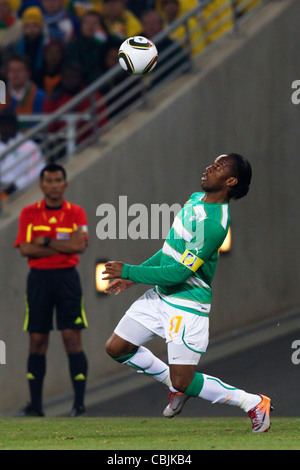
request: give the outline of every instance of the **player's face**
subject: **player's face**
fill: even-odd
[[[64,193],[67,187],[67,182],[64,177],[63,173],[61,171],[51,172],[45,171],[42,181],[40,181],[40,187],[48,201],[60,203],[62,201]]]
[[[228,186],[228,182],[232,180],[232,162],[231,158],[226,155],[222,155],[217,157],[215,161],[212,165],[208,166],[201,179],[202,187],[206,192],[211,192],[225,190]]]

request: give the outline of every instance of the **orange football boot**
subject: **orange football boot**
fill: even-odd
[[[260,394],[262,399],[260,403],[254,408],[247,413],[250,418],[252,423],[252,432],[259,433],[268,431],[271,425],[270,418],[270,412],[274,409],[271,402],[270,398]]]

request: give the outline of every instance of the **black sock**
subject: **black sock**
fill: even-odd
[[[46,355],[30,354],[28,358],[27,369],[27,376],[29,385],[31,400],[31,404],[34,410],[42,411],[42,396],[43,382],[46,371]]]
[[[87,359],[85,354],[82,350],[82,352],[72,354],[68,354],[70,372],[75,395],[74,400],[74,407],[84,406],[84,399],[86,384],[87,377],[88,365]]]

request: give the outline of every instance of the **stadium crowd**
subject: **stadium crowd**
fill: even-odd
[[[100,77],[118,62],[118,48],[127,37],[142,34],[150,38],[165,28],[203,0],[0,0],[0,78],[6,85],[6,103],[0,105],[0,110],[8,108],[19,117],[21,115],[38,115],[53,112],[73,98],[77,93]],[[202,17],[196,16],[190,19],[190,31],[197,31],[191,34],[192,55],[196,54],[208,44],[232,27],[233,15],[227,13],[233,4],[231,0],[212,0],[202,11]],[[159,53],[172,41],[179,41],[186,37],[185,26],[180,26],[158,48]],[[116,108],[111,115],[99,118],[99,127],[122,108]],[[19,132],[28,129],[34,122],[25,123],[19,119]],[[85,100],[75,111],[82,112],[90,106],[89,100]],[[109,86],[99,91],[100,97],[107,93]],[[216,29],[214,26],[220,19],[220,15],[225,18]],[[103,113],[105,99],[99,111]],[[252,0],[253,5],[261,0]],[[195,29],[200,24],[205,26]],[[236,0],[237,5],[242,0]],[[221,7],[221,11],[214,14]]]
[[[48,98],[57,99],[55,93],[61,82],[63,66],[66,62],[76,64],[81,68],[84,84],[88,85],[107,71],[108,67],[116,63],[117,57],[108,65],[107,59],[110,49],[114,50],[128,37],[144,33],[147,22],[147,31],[151,30],[151,25],[157,31],[156,22],[160,21],[159,29],[163,29],[196,5],[202,0],[50,0],[0,0],[0,78],[7,84],[8,98],[6,106],[10,107],[18,114],[37,114],[43,112]],[[198,40],[192,53],[197,53],[209,42],[217,38],[231,26],[232,20],[230,15],[221,27],[215,30],[212,23],[217,22],[217,17],[213,15],[206,29],[213,31],[210,35],[203,35],[204,40],[199,39],[202,29],[197,29]],[[231,0],[213,0],[203,11],[203,18],[193,17],[190,21],[191,31],[195,27],[195,23],[209,17],[212,12],[224,4],[225,9],[219,14],[226,16],[227,8],[231,8]],[[185,36],[185,29],[182,25],[171,34],[170,40],[178,40]],[[155,11],[161,18],[146,16],[149,10]]]

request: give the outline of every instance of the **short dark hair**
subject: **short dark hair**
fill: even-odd
[[[229,194],[230,198],[237,200],[247,195],[249,190],[252,177],[252,171],[251,166],[247,159],[240,155],[235,153],[231,153],[227,155],[231,158],[233,163],[232,165],[233,171],[233,175],[238,179],[238,183],[233,187]]]
[[[12,62],[19,62],[23,64],[29,73],[30,71],[31,73],[31,65],[30,60],[27,56],[20,54],[16,52],[17,53],[11,53],[6,60],[5,64],[6,68]]]
[[[46,171],[52,173],[59,171],[61,171],[66,181],[67,177],[66,171],[64,167],[58,164],[54,163],[50,163],[43,168],[40,173],[40,179],[42,182],[44,175],[44,174]]]
[[[91,9],[89,10],[90,9],[86,10],[84,14],[82,15],[81,19],[81,23],[85,18],[89,16],[93,16],[97,18],[102,27],[103,23],[103,19],[100,13],[96,10]]]

